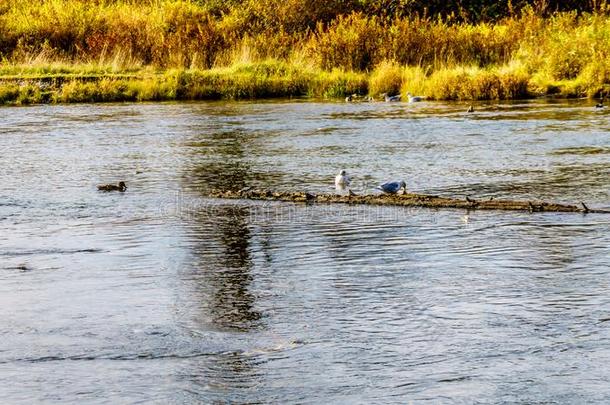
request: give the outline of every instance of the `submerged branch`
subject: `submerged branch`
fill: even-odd
[[[212,191],[211,197],[227,199],[241,199],[290,202],[356,204],[397,206],[431,208],[454,208],[472,210],[504,210],[538,212],[564,212],[587,213],[610,213],[610,210],[590,209],[584,205],[581,207],[570,205],[547,202],[517,201],[492,199],[488,200],[475,200],[471,198],[461,199],[419,194],[389,195],[385,194],[377,195],[348,195],[326,194],[314,194],[306,192],[275,192],[268,190],[260,190],[244,189],[237,191]]]

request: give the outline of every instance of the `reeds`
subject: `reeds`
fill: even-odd
[[[610,90],[610,19],[601,5],[594,14],[566,12],[544,17],[528,8],[496,22],[469,23],[415,15],[401,18],[366,14],[357,2],[315,0],[311,2],[268,0],[215,2],[208,0],[35,0],[31,1],[3,0],[0,5],[0,102],[45,102],[283,97],[287,96],[340,97],[350,94],[413,93],[424,94],[432,99],[502,99],[554,93],[570,96],[598,96]],[[66,79],[38,92],[35,80],[20,84],[2,78],[32,78],[61,76]]]
[[[267,60],[257,63],[240,63],[229,67],[200,70],[171,69],[161,73],[142,71],[135,74],[91,74],[57,73],[46,75],[27,73],[27,70],[20,70],[20,75],[0,77],[0,104],[25,104],[51,102],[93,102],[183,100],[228,99],[247,99],[307,96],[321,98],[331,98],[342,97],[346,94],[366,94],[368,86],[366,74],[336,70],[329,72],[312,70],[306,67],[288,64],[277,60]]]

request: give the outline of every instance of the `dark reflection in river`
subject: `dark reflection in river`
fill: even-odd
[[[209,142],[201,143],[194,141],[188,143],[189,150],[195,157],[194,164],[185,175],[185,182],[189,186],[196,185],[207,191],[211,188],[237,190],[244,187],[251,182],[253,174],[247,160],[247,151],[250,146],[246,134],[236,131],[232,131],[211,136]]]
[[[610,208],[610,115],[582,102],[481,104],[468,116],[463,104],[312,103],[284,101],[256,103],[210,103],[38,106],[0,110],[0,300],[0,398],[7,403],[598,403],[610,403],[610,343],[608,281],[610,273],[610,222],[602,215],[444,211],[385,207],[327,206],[206,199],[209,190],[251,187],[330,192],[335,173],[344,167],[352,174],[358,192],[370,191],[381,181],[404,178],[410,190],[460,196],[557,200]],[[122,180],[128,183],[127,193],[99,193],[94,185]]]
[[[195,242],[191,248],[193,264],[191,271],[196,275],[197,285],[194,289],[201,295],[201,302],[206,304],[205,312],[211,317],[211,323],[217,327],[244,331],[256,327],[262,315],[253,308],[255,304],[253,295],[250,291],[252,260],[250,256],[251,236],[248,223],[250,215],[248,207],[228,206],[217,206],[213,211],[204,210],[192,212],[186,225],[189,233]],[[264,174],[257,175],[248,161],[249,149],[256,149],[256,145],[242,131],[230,131],[203,135],[205,141],[190,140],[187,144],[187,153],[192,156],[188,160],[191,164],[183,175],[185,188],[197,185],[197,194],[201,199],[205,198],[205,192],[211,189],[239,189],[251,184],[254,178],[264,178]]]
[[[193,301],[201,303],[201,316],[204,323],[212,323],[208,327],[215,327],[220,329],[245,331],[258,326],[261,315],[255,308],[255,298],[250,291],[252,263],[249,250],[251,236],[248,227],[249,212],[247,208],[224,206],[214,210],[215,217],[211,217],[209,212],[205,212],[200,215],[193,214],[187,226],[189,239],[193,241],[190,247],[190,263],[185,273],[192,283]]]

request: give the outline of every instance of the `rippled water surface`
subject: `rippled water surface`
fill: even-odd
[[[596,110],[586,102],[484,104],[467,116],[464,104],[349,104],[287,101],[283,102],[85,105],[0,108],[0,397],[2,403],[415,403],[482,403],[564,404],[610,403],[610,215],[561,214],[307,205],[206,199],[209,190],[250,186],[330,193],[334,175],[342,167],[353,175],[356,192],[371,192],[380,181],[404,178],[412,191],[461,197],[551,200],[610,208],[610,110]],[[127,193],[98,193],[96,184],[126,180]]]

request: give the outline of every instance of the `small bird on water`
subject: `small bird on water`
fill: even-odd
[[[345,190],[349,188],[351,181],[350,177],[347,174],[345,170],[341,170],[337,176],[335,178],[335,188],[338,190]]]
[[[112,184],[98,185],[97,187],[99,191],[118,191],[123,192],[127,189],[126,185],[124,181],[119,181],[118,185]]]
[[[349,102],[348,103],[352,102],[356,100],[358,96],[358,94],[352,94],[350,95],[349,95],[345,98],[345,102]]]
[[[605,96],[603,92],[602,91],[600,102],[595,105],[596,110],[597,109],[601,109],[604,108],[604,102]]]
[[[409,103],[420,102],[424,100],[426,98],[423,96],[415,96],[408,92],[407,94]]]
[[[396,194],[401,190],[403,190],[403,194],[407,194],[406,184],[403,180],[399,182],[391,182],[385,183],[377,187],[379,189],[385,193],[390,194]]]
[[[381,95],[384,99],[385,102],[397,102],[401,101],[401,95],[399,94],[393,95],[389,95],[386,93],[382,93]]]
[[[470,105],[467,111],[469,113],[473,113],[475,111],[473,105]]]

